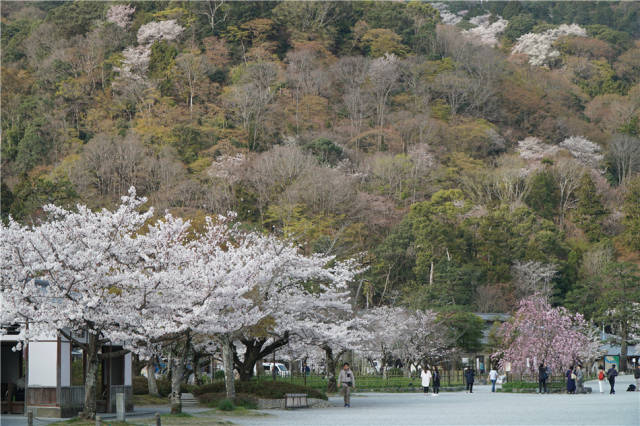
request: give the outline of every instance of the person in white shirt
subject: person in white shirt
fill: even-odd
[[[498,376],[498,373],[493,366],[489,373],[489,380],[491,381],[492,385],[492,392],[495,392],[495,387]]]
[[[432,377],[432,374],[429,367],[427,366],[426,368],[422,369],[421,376],[421,382],[425,396],[427,396]]]

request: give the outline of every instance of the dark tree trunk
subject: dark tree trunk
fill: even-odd
[[[176,354],[173,359],[173,366],[171,374],[171,392],[170,396],[171,406],[171,414],[178,414],[182,412],[181,393],[181,385],[184,373],[185,366],[184,357],[180,354]]]
[[[152,357],[146,364],[147,370],[148,392],[150,395],[158,397],[160,396],[159,393],[156,379],[155,374],[155,357]]]
[[[225,375],[225,384],[226,394],[227,398],[232,400],[235,399],[235,384],[233,358],[233,343],[230,337],[226,336],[223,336],[220,341],[222,347],[223,363]]]
[[[96,395],[97,375],[99,367],[99,359],[98,352],[99,340],[96,334],[88,332],[87,335],[86,353],[87,357],[87,366],[84,387],[85,394],[84,399],[84,408],[82,412],[82,417],[86,419],[94,419],[96,415]]]
[[[326,364],[327,372],[326,370],[328,384],[327,385],[327,392],[337,392],[336,367],[336,358],[334,357],[333,350],[328,346],[322,347],[325,351],[326,360]]]
[[[240,358],[235,351],[233,353],[234,365],[240,376],[240,380],[243,381],[250,380],[254,374],[254,368],[259,360],[264,359],[289,342],[289,335],[287,331],[283,336],[275,340],[266,346],[264,346],[268,340],[264,338],[244,338],[239,340],[245,345],[244,361],[240,361]]]
[[[628,337],[628,329],[625,323],[623,323],[621,329],[621,337],[620,360],[620,372],[626,372],[627,368],[628,343],[627,341]]]

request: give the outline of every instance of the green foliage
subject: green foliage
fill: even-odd
[[[595,25],[590,25],[586,27],[589,36],[605,41],[615,46],[621,50],[626,50],[632,45],[632,39],[628,33],[612,29],[604,25],[597,24]]]
[[[379,28],[375,28],[366,32],[362,38],[362,41],[369,55],[373,57],[379,57],[388,53],[397,55],[398,56],[404,56],[407,52],[406,47],[401,44],[401,37],[389,29]]]
[[[478,352],[482,347],[481,340],[483,336],[484,322],[481,318],[471,312],[460,310],[440,312],[437,316],[451,332],[455,339],[457,347],[468,353]]]
[[[343,157],[343,149],[327,138],[319,138],[303,145],[304,149],[309,151],[317,158],[319,162],[334,165]]]
[[[110,3],[105,2],[75,1],[72,2],[65,2],[51,10],[47,16],[46,21],[51,23],[60,30],[60,35],[65,38],[69,38],[76,35],[84,34],[89,31],[94,23],[102,19],[105,15],[105,11]]]
[[[172,131],[172,135],[175,139],[174,144],[178,154],[184,163],[192,163],[197,160],[197,153],[214,145],[216,143],[211,136],[206,135],[199,129],[195,127],[184,125],[176,125]]]
[[[520,14],[510,18],[507,27],[503,33],[504,37],[511,41],[515,41],[517,39],[522,35],[531,32],[536,22],[531,14]]]
[[[2,43],[2,59],[3,63],[8,63],[17,61],[26,56],[24,43],[32,30],[37,24],[33,21],[26,19],[23,19],[5,23],[3,20],[1,41]]]
[[[528,195],[525,200],[528,206],[532,208],[539,215],[547,219],[553,219],[558,210],[560,199],[560,195],[559,188],[552,174],[549,170],[545,170],[536,174],[531,181],[531,187]]]
[[[217,408],[222,411],[232,411],[235,409],[235,405],[233,401],[229,399],[223,399],[218,403]]]
[[[629,248],[633,250],[640,250],[640,175],[632,180],[627,185],[625,198],[623,206],[624,217],[623,222],[625,226],[624,236],[624,240]]]
[[[598,241],[603,235],[601,222],[607,212],[602,203],[601,198],[597,192],[595,185],[589,174],[585,173],[582,177],[578,188],[576,192],[576,196],[578,200],[575,211],[575,216],[576,222],[584,231],[590,241]]]
[[[618,80],[615,73],[610,64],[603,60],[595,60],[587,64],[574,74],[574,82],[586,92],[589,96],[593,97],[609,93],[618,94],[623,94],[625,90],[625,86],[623,82]]]
[[[173,44],[171,44],[163,40],[154,43],[151,48],[151,53],[149,61],[149,76],[159,79],[168,78],[172,68],[175,63],[175,59],[178,54],[178,48]]]
[[[79,197],[72,184],[66,176],[53,180],[41,175],[41,177],[31,178],[25,177],[14,189],[12,198],[13,202],[8,206],[3,206],[8,200],[2,199],[3,211],[8,208],[11,215],[17,220],[34,219],[40,215],[42,206],[50,203],[65,207],[70,207],[77,201]]]

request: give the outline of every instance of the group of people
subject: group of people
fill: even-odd
[[[571,366],[570,367],[565,374],[567,380],[566,387],[567,393],[572,394],[581,393],[585,393],[584,386],[584,373],[581,365]]]
[[[428,366],[423,368],[421,372],[421,383],[425,396],[429,394],[429,388],[431,387],[431,383],[433,382],[432,391],[433,389],[432,395],[436,396],[439,394],[440,382],[440,374],[436,366],[433,370]]]
[[[569,367],[566,373],[566,389],[568,394],[585,393],[584,384],[585,376],[582,365],[578,365]],[[428,395],[431,387],[433,396],[438,396],[440,387],[440,373],[437,367],[432,368],[428,366],[421,370],[421,383],[425,395]],[[350,407],[350,394],[355,385],[355,377],[350,368],[349,363],[345,362],[338,378],[338,385],[344,396],[344,407]],[[610,394],[615,394],[615,381],[618,374],[615,363],[605,372],[605,366],[599,366],[598,377],[599,392],[604,394],[604,384],[605,378],[610,383]],[[551,376],[551,369],[543,363],[540,363],[538,369],[539,393],[548,393],[547,382]],[[475,370],[471,367],[464,369],[464,375],[467,393],[473,393],[473,386],[475,379]],[[492,384],[492,392],[495,392],[495,387],[498,377],[498,373],[494,367],[489,373],[489,379]],[[634,369],[634,377],[637,382],[637,386],[636,390],[640,391],[640,364]]]
[[[585,393],[584,386],[584,382],[585,376],[581,365],[572,366],[567,370],[566,374],[567,381],[566,385],[567,393],[572,394],[581,393]],[[598,384],[600,393],[604,393],[604,383],[606,379],[609,383],[610,387],[610,394],[615,394],[615,383],[618,372],[614,363],[605,373],[605,366],[599,366],[598,371]]]

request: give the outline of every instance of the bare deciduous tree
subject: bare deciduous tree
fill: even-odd
[[[326,78],[326,73],[320,68],[314,51],[310,49],[299,49],[287,53],[287,67],[286,71],[288,83],[293,89],[296,107],[296,135],[299,135],[299,108],[301,98],[306,95],[317,95]]]
[[[351,138],[356,137],[361,131],[364,119],[369,115],[368,102],[367,98],[368,94],[363,88],[367,78],[370,61],[364,57],[343,57],[333,66],[331,70],[342,90],[342,97],[345,108],[351,124],[350,135]],[[356,139],[356,155],[358,151],[358,144]]]
[[[546,264],[535,261],[525,261],[527,262],[516,261],[512,267],[512,273],[518,298],[522,299],[535,294],[539,294],[545,297],[551,296],[552,286],[551,282],[557,273],[557,266],[552,264]]]
[[[282,193],[299,178],[305,174],[316,165],[315,159],[309,155],[305,154],[300,148],[294,145],[275,146],[272,150],[271,150],[256,157],[247,171],[247,179],[255,190],[257,195],[257,206],[260,212],[261,218],[264,219],[265,209],[268,203],[275,199],[278,195]]]
[[[388,98],[392,92],[398,85],[401,72],[399,59],[393,54],[385,54],[384,56],[374,59],[369,67],[368,78],[369,88],[375,100],[376,120],[378,127],[378,136],[377,134],[378,149],[381,149],[383,140],[382,132],[385,124],[385,115]]]
[[[176,64],[178,71],[178,75],[181,77],[180,82],[184,92],[187,94],[189,107],[191,116],[193,113],[193,100],[206,75],[209,68],[206,59],[196,50],[189,52],[180,54],[176,59]]]
[[[275,96],[272,86],[278,75],[278,68],[276,64],[269,62],[260,62],[248,65],[240,85],[232,87],[227,100],[228,105],[232,108],[240,119],[242,126],[250,136],[249,141],[249,146],[251,150],[256,149],[259,145],[259,136],[264,127],[264,118],[268,108]]]
[[[562,159],[553,167],[553,173],[560,191],[560,225],[564,227],[564,222],[566,215],[570,209],[574,208],[577,202],[575,195],[575,193],[580,184],[580,180],[585,171],[583,166],[579,163],[571,159]]]
[[[640,170],[640,139],[626,134],[614,135],[610,143],[609,152],[612,164],[615,168],[615,172],[618,178],[618,183],[622,184],[628,180],[634,173]]]

